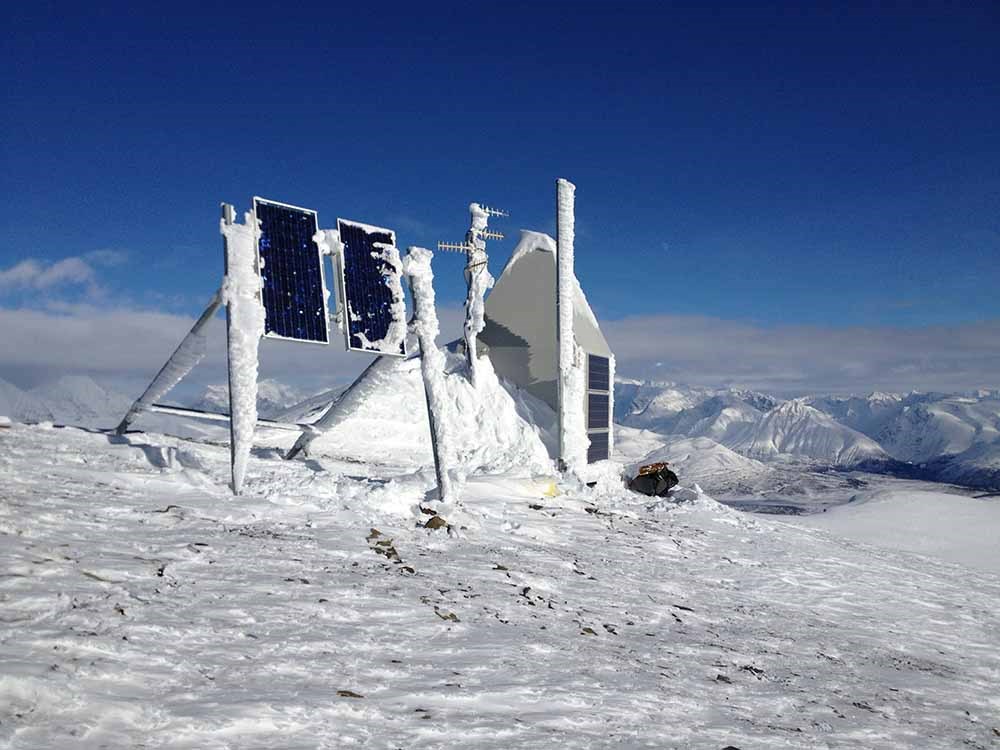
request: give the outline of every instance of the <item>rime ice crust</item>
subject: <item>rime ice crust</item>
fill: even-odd
[[[231,422],[232,427],[233,489],[238,494],[244,482],[257,419],[258,346],[265,329],[264,309],[260,301],[261,279],[256,267],[257,247],[257,227],[252,213],[247,212],[244,224],[220,222],[221,232],[225,236],[228,256],[227,274],[222,283],[221,296],[229,311],[229,335]]]
[[[588,444],[583,406],[585,397],[584,354],[575,341],[574,328],[574,295],[579,287],[574,272],[575,221],[574,216],[575,185],[561,178],[557,183],[557,223],[558,227],[557,246],[558,346],[561,457],[570,471],[579,471],[586,465]]]
[[[382,243],[374,243],[380,250],[371,254],[394,269],[387,277],[389,289],[392,295],[391,310],[391,320],[388,330],[382,339],[369,340],[363,332],[356,333],[366,351],[396,355],[403,351],[407,332],[405,300],[401,281],[402,265],[399,252],[395,246]]]
[[[428,409],[435,415],[437,451],[443,467],[440,479],[440,499],[444,502],[455,501],[448,470],[455,456],[455,449],[451,440],[453,415],[450,410],[451,406],[447,399],[444,378],[445,357],[436,344],[439,328],[436,312],[431,263],[433,253],[423,248],[414,247],[409,249],[402,271],[408,276],[414,298],[415,314],[412,327],[421,347],[421,369]]]
[[[471,224],[466,243],[474,249],[469,252],[467,273],[468,277],[468,288],[466,304],[466,321],[464,325],[464,337],[471,378],[474,385],[479,384],[479,359],[477,349],[478,336],[485,329],[485,295],[493,286],[495,281],[488,268],[488,258],[485,248],[485,241],[481,235],[488,227],[488,213],[477,203],[470,204]]]

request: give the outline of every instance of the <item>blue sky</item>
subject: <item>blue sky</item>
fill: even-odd
[[[871,7],[689,6],[643,3],[364,4],[360,10],[204,3],[188,6],[67,8],[43,3],[12,10],[2,50],[7,104],[1,114],[4,206],[0,274],[31,258],[43,269],[65,258],[91,258],[88,283],[10,284],[0,290],[4,309],[93,303],[195,316],[218,283],[222,263],[216,208],[222,199],[243,207],[254,194],[316,208],[325,226],[340,216],[396,228],[401,246],[462,239],[470,200],[483,201],[512,211],[497,228],[554,230],[554,179],[565,176],[577,183],[577,270],[594,307],[607,321],[636,316],[702,316],[763,327],[963,326],[1000,318],[1000,181],[1000,9],[991,3]],[[448,305],[462,300],[461,260],[449,254],[435,260],[439,298]],[[514,244],[510,239],[490,245],[496,273]]]

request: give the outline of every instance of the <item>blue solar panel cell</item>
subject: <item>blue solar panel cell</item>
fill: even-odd
[[[327,297],[320,251],[313,238],[318,228],[316,212],[254,197],[254,211],[260,227],[258,251],[262,263],[261,274],[263,284],[262,299],[265,312],[265,336],[326,344],[329,340]]]
[[[587,463],[593,463],[603,460],[609,459],[609,432],[593,432],[588,434],[590,444],[587,454]]]
[[[405,339],[389,347],[385,343],[395,323],[406,323],[398,320],[397,294],[401,294],[400,268],[387,261],[384,256],[384,246],[395,248],[395,234],[390,230],[338,219],[338,229],[343,246],[343,283],[347,346],[351,350],[399,356],[405,355]]]
[[[588,399],[587,426],[588,430],[607,430],[609,426],[610,410],[609,402],[610,402],[609,394],[605,393],[589,393],[587,397]]]
[[[610,441],[609,437],[611,409],[610,359],[588,353],[587,360],[587,426],[590,443],[587,456],[588,463],[604,460],[610,457]]]
[[[588,390],[610,391],[610,371],[608,358],[594,355],[588,355]]]

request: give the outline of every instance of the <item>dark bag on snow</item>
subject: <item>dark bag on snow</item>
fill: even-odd
[[[669,490],[678,484],[678,478],[674,472],[668,468],[667,463],[657,463],[640,467],[638,475],[629,481],[628,487],[631,491],[650,496],[666,496]]]

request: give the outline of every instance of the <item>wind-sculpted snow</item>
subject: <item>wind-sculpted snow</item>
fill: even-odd
[[[464,474],[487,471],[519,470],[525,473],[543,473],[552,470],[542,431],[523,419],[520,405],[499,382],[487,357],[480,361],[478,389],[471,386],[463,357],[447,352],[443,384],[447,401],[445,411],[452,417],[448,426],[456,467]],[[310,455],[349,456],[355,460],[381,463],[403,460],[430,465],[432,460],[429,426],[419,359],[395,363],[370,380],[351,402],[337,426],[316,438],[310,447]]]
[[[473,477],[437,532],[426,528],[419,505],[434,479],[409,462],[379,468],[315,457],[285,462],[267,448],[251,455],[244,498],[230,498],[228,448],[151,435],[116,438],[90,432],[14,425],[0,433],[0,744],[13,750],[47,747],[162,748],[566,748],[918,748],[992,747],[1000,730],[996,687],[1000,670],[1000,577],[908,552],[897,552],[728,510],[690,486],[678,493],[681,504],[626,494],[607,471],[594,489],[569,484],[555,497],[545,496],[548,484],[509,476]]]

